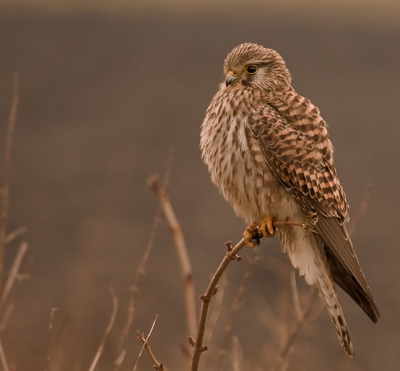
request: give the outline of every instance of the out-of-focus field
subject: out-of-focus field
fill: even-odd
[[[264,13],[251,17],[238,11],[237,15],[179,16],[145,13],[139,15],[114,12],[99,14],[47,14],[7,11],[0,13],[0,155],[3,151],[13,72],[20,72],[20,103],[13,154],[10,227],[27,226],[31,279],[22,286],[13,315],[1,338],[9,363],[19,371],[44,369],[46,360],[48,321],[52,306],[59,308],[54,321],[51,370],[87,370],[109,320],[112,307],[108,287],[111,282],[120,301],[117,320],[100,361],[99,370],[110,370],[127,309],[129,289],[149,235],[157,200],[145,185],[151,173],[164,171],[169,150],[173,148],[173,161],[168,191],[187,240],[197,295],[202,294],[225,251],[224,241],[239,240],[244,227],[212,185],[198,150],[200,126],[207,106],[222,79],[222,62],[228,52],[240,42],[253,41],[278,50],[285,59],[292,74],[295,89],[319,107],[330,128],[339,175],[347,193],[352,215],[356,213],[367,183],[373,184],[367,213],[358,225],[353,238],[357,253],[381,312],[381,320],[375,325],[341,292],[342,303],[355,347],[355,361],[347,360],[338,343],[328,316],[325,311],[303,331],[295,345],[289,370],[397,370],[400,359],[400,288],[398,226],[400,150],[399,141],[400,26],[388,28],[336,19],[317,21],[317,17],[297,17],[288,11],[286,16],[274,17]],[[181,346],[186,340],[181,274],[170,233],[162,221],[140,288],[132,330],[127,343],[127,357],[121,370],[132,370],[140,346],[135,329],[148,332],[156,313],[159,317],[151,339],[153,349],[171,370],[185,370]],[[243,369],[261,369],[275,357],[279,343],[263,325],[263,312],[283,316],[281,309],[292,305],[288,277],[280,279],[274,272],[276,266],[287,265],[276,240],[262,241],[253,274],[249,280],[233,330],[243,351]],[[244,260],[229,267],[221,320],[215,330],[215,345],[220,346],[227,313],[247,265]],[[276,303],[282,289],[290,292],[286,303]],[[6,250],[9,263],[17,248],[17,242]],[[143,357],[139,370],[152,369],[147,359]],[[309,291],[300,277],[299,290],[306,295]],[[253,254],[247,248],[242,255],[246,257]],[[228,360],[222,369],[230,369]]]

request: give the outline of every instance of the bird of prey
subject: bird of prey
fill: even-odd
[[[225,79],[208,107],[201,129],[200,147],[202,151],[202,158],[208,167],[212,180],[240,218],[248,224],[244,236],[247,243],[253,247],[258,244],[260,236],[274,237],[273,220],[312,220],[306,228],[294,227],[277,227],[282,249],[287,253],[293,265],[310,285],[316,285],[325,303],[341,344],[349,356],[353,357],[353,347],[334,283],[338,284],[364,311],[374,323],[378,321],[379,312],[344,225],[349,220],[346,196],[338,178],[333,158],[333,148],[328,133],[326,123],[320,115],[320,110],[306,98],[298,95],[291,85],[291,75],[282,57],[274,50],[252,43],[245,43],[236,47],[229,53],[224,62]]]

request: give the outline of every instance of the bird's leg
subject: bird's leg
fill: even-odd
[[[318,234],[317,230],[315,228],[316,223],[317,225],[318,219],[318,214],[310,212],[305,222],[302,223],[302,228],[306,230],[307,234],[310,233],[314,233]]]
[[[273,225],[273,215],[267,215],[260,221],[259,225],[258,232],[261,236],[265,236],[271,238],[273,238],[275,235],[275,231]]]
[[[257,247],[260,243],[260,238],[258,228],[258,223],[254,222],[247,226],[245,231],[243,233],[244,240],[246,244],[252,248]]]

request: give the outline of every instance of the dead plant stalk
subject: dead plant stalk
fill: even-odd
[[[195,291],[192,274],[192,270],[188,254],[184,237],[180,226],[168,197],[166,193],[160,184],[158,179],[155,175],[149,182],[149,185],[159,198],[166,218],[173,236],[178,257],[181,267],[183,277],[185,294],[187,331],[189,335],[195,334],[197,330],[196,302]]]

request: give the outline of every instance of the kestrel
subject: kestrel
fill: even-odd
[[[258,236],[273,236],[275,231],[272,225],[273,220],[314,220],[314,234],[308,228],[292,227],[278,227],[282,250],[287,253],[293,265],[311,286],[316,284],[325,303],[341,344],[349,356],[353,357],[353,347],[334,283],[338,284],[364,311],[374,323],[378,321],[379,312],[356,255],[345,225],[349,218],[346,197],[337,175],[333,159],[333,147],[328,135],[327,126],[318,109],[308,99],[298,95],[291,85],[291,75],[281,56],[275,51],[253,43],[244,43],[233,49],[224,61],[225,80],[209,105],[202,125],[200,147],[212,179],[226,200],[230,202],[236,214],[249,225],[244,234],[249,246],[258,244]]]

